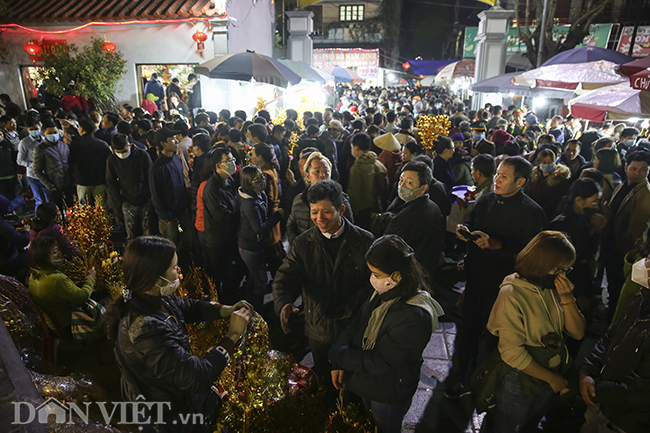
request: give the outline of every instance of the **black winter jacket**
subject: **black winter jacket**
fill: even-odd
[[[133,146],[129,157],[125,159],[121,159],[111,153],[106,162],[106,183],[110,199],[116,208],[121,209],[122,203],[126,202],[135,206],[142,206],[150,199],[151,195],[149,185],[149,173],[152,163],[148,153]]]
[[[385,234],[394,234],[399,236],[414,250],[416,258],[429,274],[433,275],[437,266],[443,247],[446,230],[445,221],[438,206],[426,194],[408,203],[393,217],[385,231]]]
[[[51,143],[44,139],[34,150],[33,165],[34,173],[47,189],[51,189],[55,187],[59,190],[63,191],[72,186],[72,181],[69,171],[69,148],[67,144],[60,139],[55,143]]]
[[[187,411],[191,403],[191,394],[207,392],[226,366],[229,358],[214,348],[201,359],[190,354],[190,346],[185,323],[214,320],[220,318],[219,309],[213,307],[207,302],[173,296],[164,296],[161,301],[168,313],[158,310],[135,298],[127,302],[127,312],[120,321],[115,349],[117,362],[122,374],[121,382],[122,396],[129,401],[135,401],[138,395],[143,395],[148,402],[170,402],[173,413]],[[234,346],[230,339],[224,338],[217,344],[231,354]]]
[[[151,193],[152,201],[159,219],[166,221],[170,221],[180,216],[190,206],[190,198],[185,185],[182,160],[175,154],[171,158],[161,154],[158,159],[154,162],[149,172],[149,185]]]
[[[217,247],[236,242],[240,218],[240,211],[237,190],[234,179],[230,177],[225,181],[218,173],[214,173],[205,186],[203,192],[204,216],[206,243],[207,247]]]
[[[374,239],[372,234],[356,226],[345,219],[345,227],[340,247],[335,260],[331,259],[325,245],[328,240],[321,233],[318,227],[314,226],[295,239],[288,255],[276,274],[273,283],[273,294],[275,311],[279,315],[284,306],[295,301],[301,294],[305,315],[305,333],[308,338],[327,343],[333,344],[371,291],[371,286],[369,282],[370,274],[365,261],[365,255]]]
[[[106,164],[107,158],[112,155],[108,145],[105,141],[96,138],[93,134],[89,133],[83,136],[74,138],[69,146],[70,150],[69,163],[73,178],[76,184],[84,186],[91,186],[102,185],[106,183]]]
[[[397,404],[406,401],[414,395],[419,381],[422,362],[422,353],[431,338],[432,328],[432,317],[423,309],[400,300],[390,307],[383,321],[376,339],[375,347],[371,350],[362,350],[363,336],[373,310],[382,303],[390,300],[399,295],[398,291],[388,291],[363,304],[359,313],[353,323],[345,330],[329,353],[334,369],[341,369],[354,372],[345,382],[347,389],[364,398],[374,401]]]
[[[270,243],[271,237],[270,232],[277,224],[281,220],[281,216],[280,212],[275,212],[271,215],[268,215],[268,199],[264,192],[259,196],[253,197],[245,193],[239,189],[240,207],[240,226],[238,238],[238,244],[239,248],[249,251],[260,251],[265,249]]]
[[[608,420],[627,433],[645,433],[650,431],[650,405],[648,399],[650,388],[650,290],[642,288],[639,294],[635,295],[624,315],[598,342],[592,352],[586,357],[581,373],[593,377],[596,382],[596,398],[601,410]]]
[[[314,225],[310,215],[310,206],[308,200],[308,194],[309,186],[306,186],[302,193],[298,194],[294,199],[292,203],[291,210],[287,223],[287,235],[289,243],[292,244],[296,237],[307,230]],[[354,224],[353,211],[347,195],[344,193],[343,203],[345,206],[344,216]]]
[[[467,276],[466,292],[488,298],[494,301],[498,294],[500,285],[506,275],[513,273],[517,254],[541,231],[545,229],[547,225],[546,217],[542,208],[520,190],[515,196],[504,198],[494,193],[487,193],[479,199],[470,214],[470,218],[467,225],[470,231],[481,231],[502,242],[502,246],[500,250],[481,249],[473,242],[467,242],[469,251],[465,261]]]

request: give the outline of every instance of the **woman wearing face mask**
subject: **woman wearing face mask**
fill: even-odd
[[[567,192],[570,186],[570,180],[571,173],[568,167],[564,165],[556,163],[556,154],[550,149],[544,149],[538,152],[531,180],[527,186],[525,192],[543,208],[549,221],[553,219],[557,213],[561,201]]]
[[[268,209],[269,215],[279,211],[281,207],[279,177],[279,165],[270,146],[264,143],[258,143],[253,148],[251,155],[251,163],[258,166],[262,171],[265,181],[265,186],[264,190],[268,201]],[[281,240],[281,228],[279,222],[272,227],[272,238],[267,247],[266,255],[273,275],[286,255]]]
[[[441,307],[431,296],[425,282],[423,269],[415,257],[413,250],[397,235],[386,235],[376,240],[369,249],[366,255],[367,264],[372,274],[370,281],[375,290],[362,307],[354,322],[344,332],[328,353],[333,367],[331,375],[334,386],[339,390],[343,387],[363,398],[364,406],[371,412],[380,433],[400,433],[402,421],[410,406],[419,381],[422,353],[438,323],[438,317],[444,313]]]
[[[270,207],[265,191],[266,178],[258,166],[247,166],[242,169],[241,178],[241,185],[239,189],[240,203],[240,229],[238,239],[239,252],[248,269],[250,279],[254,284],[248,284],[246,297],[258,310],[262,308],[264,292],[267,285],[266,256],[265,251],[272,241],[271,232],[281,219],[283,214],[282,210],[273,212]]]
[[[599,290],[595,280],[598,268],[598,261],[600,253],[601,234],[607,223],[607,219],[600,210],[602,194],[600,185],[594,180],[587,178],[575,180],[562,202],[560,213],[550,224],[550,228],[564,233],[571,239],[576,251],[576,261],[568,278],[575,285],[574,293],[581,311],[588,313],[591,309],[591,302],[588,298]],[[572,355],[577,353],[578,345],[569,344],[571,351],[575,350]]]
[[[108,336],[115,341],[116,360],[121,373],[121,384],[122,396],[126,401],[135,401],[144,397],[147,402],[169,402],[164,405],[145,405],[142,421],[148,419],[152,424],[160,419],[166,424],[165,431],[180,432],[182,423],[178,419],[179,414],[202,413],[207,419],[203,427],[193,426],[193,432],[211,432],[210,423],[214,419],[218,398],[211,390],[212,384],[219,376],[229,361],[235,346],[245,331],[252,313],[252,307],[243,300],[232,306],[172,296],[179,285],[178,257],[173,243],[163,238],[145,235],[128,243],[124,256],[123,268],[125,285],[121,295],[107,309]],[[186,323],[218,320],[223,318],[229,318],[230,325],[225,336],[201,358],[191,355]]]
[[[542,231],[517,255],[516,272],[504,279],[490,315],[487,326],[488,331],[498,338],[498,349],[500,372],[494,394],[496,406],[488,412],[482,432],[515,433],[531,425],[536,426],[554,395],[567,393],[569,384],[565,376],[570,359],[562,338],[564,331],[579,341],[584,335],[585,321],[573,295],[573,285],[566,275],[575,261],[575,250],[565,234],[555,231]]]
[[[29,250],[29,262],[32,270],[29,279],[29,291],[34,301],[41,307],[54,315],[63,328],[69,330],[71,319],[72,307],[83,305],[90,297],[93,292],[95,281],[95,268],[87,270],[83,284],[78,286],[58,268],[65,260],[64,255],[56,240],[49,236],[42,236],[32,241]],[[52,329],[56,329],[47,316],[46,323]]]
[[[33,220],[32,229],[30,233],[30,242],[36,239],[45,236],[53,237],[57,242],[61,251],[66,259],[71,259],[75,256],[82,257],[80,250],[69,241],[62,231],[61,227],[57,222],[61,220],[61,213],[54,203],[43,203],[36,211],[36,218]]]

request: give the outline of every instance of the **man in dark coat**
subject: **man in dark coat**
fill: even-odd
[[[650,291],[648,285],[647,275],[649,270],[646,266],[646,279],[638,294],[634,297],[625,313],[597,343],[592,352],[586,356],[580,377],[580,390],[584,400],[589,407],[586,415],[587,425],[596,424],[612,424],[617,427],[614,431],[623,431],[631,433],[638,433],[650,431],[650,414],[647,397],[650,390],[649,372],[650,368],[650,339],[646,338],[650,331]]]
[[[394,234],[400,236],[414,251],[417,259],[432,276],[437,268],[439,258],[442,251],[445,234],[445,222],[439,207],[429,199],[427,192],[432,176],[430,168],[424,163],[419,161],[411,161],[405,167],[400,177],[398,194],[407,203],[391,221],[386,229],[385,234]]]
[[[80,203],[85,204],[87,203],[94,204],[96,196],[100,196],[105,207],[106,203],[106,160],[112,154],[107,143],[95,137],[94,133],[96,128],[93,122],[88,119],[81,119],[78,130],[81,137],[74,137],[69,147],[70,147],[69,163],[73,178],[77,186],[77,195]]]
[[[240,214],[237,187],[234,180],[231,176],[235,171],[235,160],[229,149],[224,147],[214,149],[210,160],[204,163],[215,167],[215,172],[206,183],[203,193],[205,236],[206,247],[210,265],[208,271],[213,276],[218,290],[227,295],[233,290],[238,288],[237,269],[231,265],[233,260],[242,263],[239,254],[237,245]]]
[[[156,220],[152,203],[149,185],[149,173],[152,163],[148,153],[129,143],[127,135],[117,134],[113,138],[111,146],[114,153],[108,157],[106,164],[106,184],[109,197],[117,215],[122,215],[127,235],[127,240],[131,240],[141,235],[153,235],[158,231],[155,225]]]
[[[463,324],[456,339],[454,359],[459,368],[460,380],[447,388],[446,394],[449,398],[458,397],[468,392],[469,377],[474,369],[479,349],[479,341],[486,328],[490,312],[499,292],[499,288],[505,276],[514,272],[516,256],[528,243],[531,239],[546,227],[547,223],[544,210],[521,190],[532,176],[532,165],[519,155],[506,158],[500,165],[495,176],[495,188],[493,193],[488,193],[479,199],[472,211],[467,226],[459,225],[457,231],[458,238],[466,242],[468,240],[460,233],[470,231],[475,238],[469,242],[468,254],[465,260],[465,267],[467,278],[462,309]]]
[[[149,185],[153,204],[159,219],[159,229],[162,236],[172,241],[178,246],[182,238],[187,239],[187,234],[191,233],[191,225],[189,209],[190,205],[190,198],[185,185],[182,162],[176,154],[178,147],[178,143],[175,133],[167,128],[162,128],[155,136],[160,156],[153,164],[149,172]],[[179,224],[182,229],[183,237],[179,228]]]
[[[292,304],[301,294],[305,317],[305,332],[309,342],[314,361],[314,372],[327,384],[331,384],[331,366],[328,360],[328,351],[348,324],[363,302],[371,294],[370,274],[364,257],[373,240],[372,234],[354,225],[342,216],[345,210],[341,186],[334,181],[324,179],[311,186],[308,193],[312,220],[315,226],[296,237],[286,259],[277,272],[273,284],[274,311],[280,316],[282,327],[285,333],[290,333],[289,316],[300,311]]]

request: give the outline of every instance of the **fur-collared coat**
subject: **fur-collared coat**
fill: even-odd
[[[558,213],[558,209],[562,199],[566,194],[570,186],[570,182],[571,172],[569,168],[561,164],[556,164],[553,172],[546,177],[538,165],[534,167],[531,180],[525,189],[526,194],[529,196],[542,207],[546,214],[547,220],[551,221]]]

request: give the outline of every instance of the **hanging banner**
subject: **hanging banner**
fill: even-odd
[[[313,51],[313,67],[322,68],[329,66],[338,66],[350,68],[354,67],[361,68],[377,68],[379,65],[379,49],[315,49]]]
[[[635,39],[635,43],[633,48],[632,57],[639,58],[650,56],[650,26],[639,26],[637,29],[637,33]],[[628,54],[634,28],[633,26],[627,26],[623,28],[619,42],[616,50],[624,54]]]
[[[41,49],[39,53],[30,57],[31,60],[37,61],[41,61],[45,60],[44,56],[49,55],[53,53],[58,50],[67,51],[67,40],[41,40],[39,41],[35,41],[36,44],[40,46]]]
[[[613,24],[593,24],[590,28],[590,33],[584,38],[583,43],[576,46],[576,48],[585,45],[607,48],[608,41],[612,30]],[[526,44],[519,40],[517,28],[511,26],[506,37],[507,45],[507,54],[526,53],[527,49]],[[478,32],[478,27],[467,27],[465,30],[464,47],[464,58],[472,58],[476,57],[476,44],[475,39]],[[555,41],[562,37],[566,37],[571,25],[561,25],[553,27],[553,40]],[[535,27],[529,27],[530,32],[534,32]]]

